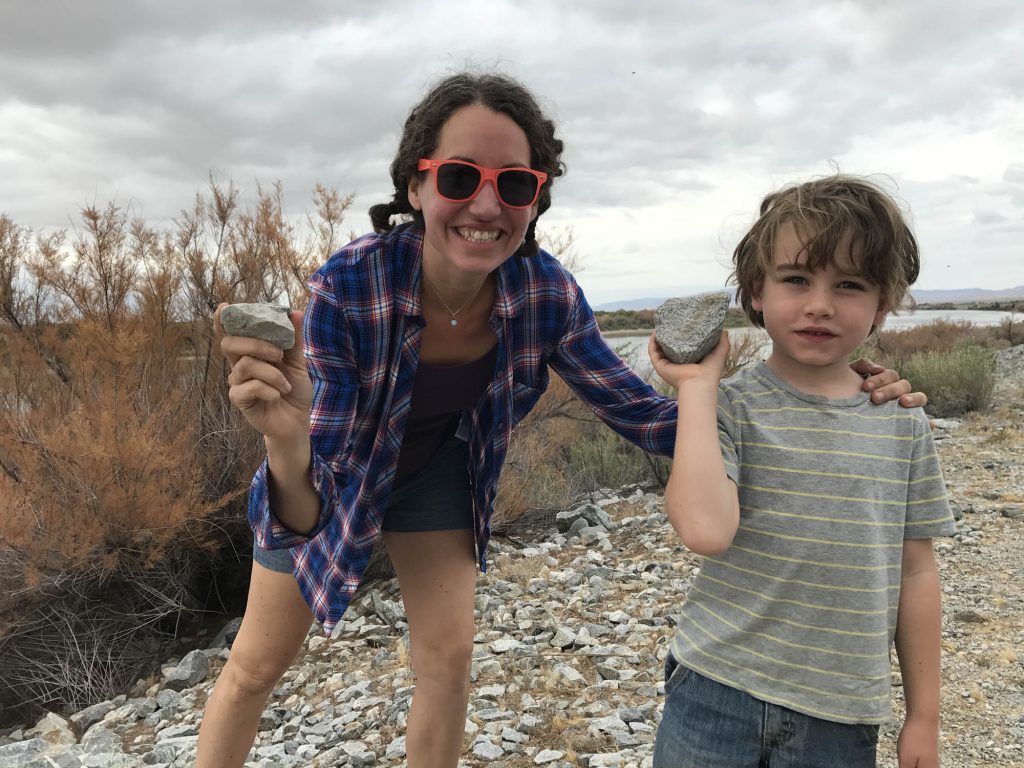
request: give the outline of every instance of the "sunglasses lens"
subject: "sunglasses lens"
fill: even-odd
[[[538,180],[536,176],[526,171],[518,170],[507,170],[499,173],[497,180],[497,186],[499,195],[506,205],[518,207],[524,207],[530,205],[536,196],[538,185]]]
[[[476,191],[480,183],[481,175],[477,168],[460,163],[450,162],[439,165],[436,170],[437,188],[441,195],[452,200],[460,201],[470,198]]]

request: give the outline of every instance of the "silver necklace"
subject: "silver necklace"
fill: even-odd
[[[456,309],[452,310],[438,290],[434,287],[432,283],[426,279],[425,273],[422,274],[422,279],[441,302],[450,316],[449,322],[452,327],[456,327],[458,323],[456,315],[468,306],[479,292],[479,290],[460,306]]]

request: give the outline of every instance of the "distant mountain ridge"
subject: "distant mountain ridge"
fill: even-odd
[[[987,301],[1024,300],[1024,284],[1011,288],[998,290],[974,288],[958,289],[912,290],[912,295],[918,304],[955,303]],[[648,297],[608,302],[594,306],[595,310],[609,312],[619,310],[632,310],[655,309],[669,297]],[[722,289],[732,292],[734,289]],[[694,293],[702,293],[707,291],[697,291]]]

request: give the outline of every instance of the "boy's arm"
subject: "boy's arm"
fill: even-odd
[[[648,349],[655,369],[666,382],[678,388],[678,420],[672,468],[665,493],[665,508],[669,521],[690,550],[700,555],[716,555],[727,549],[734,537],[739,523],[739,505],[736,485],[726,473],[719,442],[717,415],[719,381],[729,347],[727,334],[723,332],[721,341],[711,353],[697,365],[675,365],[664,357],[653,336]]]
[[[897,745],[899,768],[938,768],[941,608],[941,597],[938,574],[933,552],[931,539],[905,539],[903,551],[900,594],[895,642],[903,680],[907,714]]]

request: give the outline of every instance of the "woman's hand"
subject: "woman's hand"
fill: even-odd
[[[860,358],[850,364],[852,369],[865,378],[862,387],[864,391],[871,393],[871,400],[875,403],[881,403],[898,398],[900,405],[907,408],[920,406],[924,407],[928,400],[927,395],[922,392],[911,392],[911,384],[906,380],[900,378],[898,372],[892,369],[888,369],[865,358]]]
[[[730,346],[727,331],[723,330],[718,343],[714,349],[697,364],[675,364],[665,356],[653,333],[649,339],[648,352],[653,368],[664,381],[678,389],[686,382],[700,382],[708,385],[716,390],[723,371]]]
[[[302,333],[303,313],[292,310],[290,317],[296,332],[296,344],[289,350],[284,351],[269,342],[254,338],[224,335],[220,314],[227,304],[220,304],[215,312],[214,321],[216,335],[221,338],[220,347],[231,367],[228,379],[230,401],[242,413],[252,426],[269,439],[293,444],[308,441],[309,427],[309,414],[312,398],[312,388],[303,354]]]

